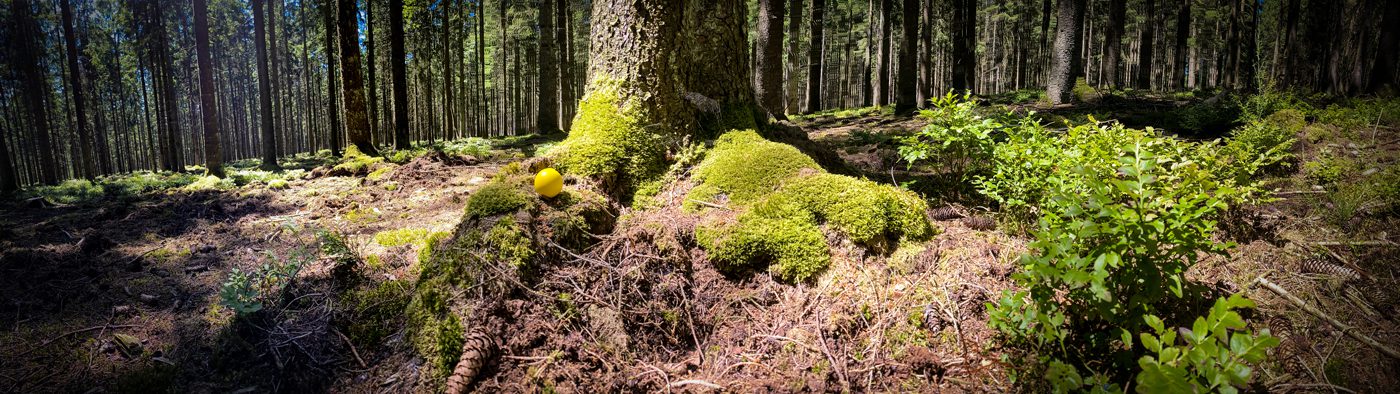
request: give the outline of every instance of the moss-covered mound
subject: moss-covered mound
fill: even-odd
[[[507,295],[505,283],[531,283],[541,265],[552,252],[548,242],[584,242],[589,238],[585,233],[599,233],[611,228],[612,214],[605,198],[594,192],[569,185],[561,195],[551,199],[542,199],[530,189],[531,174],[520,165],[508,165],[490,182],[468,198],[462,222],[451,236],[430,239],[419,267],[419,275],[407,313],[411,342],[427,366],[426,377],[435,384],[441,384],[460,358],[465,333],[485,323],[484,312],[476,309]],[[469,289],[471,294],[463,294],[463,289]]]
[[[697,184],[686,198],[691,201],[713,202],[728,197],[730,208],[738,212],[736,219],[708,219],[695,229],[697,241],[718,267],[732,272],[754,268],[761,263],[771,263],[768,269],[784,281],[803,281],[813,278],[830,264],[831,258],[822,225],[860,244],[881,246],[906,240],[925,240],[936,231],[925,217],[926,203],[915,194],[895,187],[850,177],[823,172],[816,163],[790,146],[765,140],[753,131],[736,131],[721,137],[707,157],[694,171]]]
[[[655,178],[665,170],[665,140],[660,134],[651,130],[643,122],[645,115],[640,103],[624,101],[619,95],[617,83],[602,81],[594,83],[595,89],[581,100],[578,113],[567,138],[552,149],[550,153],[565,172],[576,176],[600,179],[622,191],[629,192],[634,185]]]

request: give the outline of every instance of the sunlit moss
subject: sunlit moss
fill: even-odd
[[[699,184],[688,198],[692,200],[707,201],[720,194],[728,195],[729,201],[740,204],[746,204],[775,191],[782,182],[795,176],[803,169],[821,170],[821,166],[792,146],[765,140],[753,130],[729,132],[717,140],[714,147],[694,170],[694,178]]]
[[[529,197],[516,187],[502,180],[498,179],[493,181],[482,187],[469,197],[466,204],[465,212],[468,217],[478,218],[517,210],[523,208],[530,202]]]
[[[665,145],[661,136],[642,123],[643,113],[639,103],[623,101],[619,93],[619,81],[605,80],[594,81],[594,90],[581,100],[578,112],[568,137],[550,150],[550,154],[556,159],[556,164],[567,173],[584,177],[601,177],[614,178],[625,189],[629,189],[638,183],[658,176],[665,168]]]

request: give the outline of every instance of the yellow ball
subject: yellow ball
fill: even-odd
[[[534,179],[534,188],[537,193],[547,198],[551,198],[557,195],[562,191],[563,185],[563,180],[561,174],[553,168],[547,168],[538,172]]]

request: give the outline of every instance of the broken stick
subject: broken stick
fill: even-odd
[[[1328,315],[1277,285],[1261,276],[1254,282],[1260,284],[1314,315],[1328,322],[1346,334],[1376,349],[1390,357],[1400,360],[1400,353],[1393,349],[1380,343],[1364,334],[1357,332],[1355,328],[1347,325]]]

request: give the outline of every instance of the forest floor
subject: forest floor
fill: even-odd
[[[234,168],[248,179],[212,184],[202,178],[152,174],[60,188],[0,203],[0,390],[7,392],[284,392],[288,391],[401,392],[423,388],[422,365],[402,321],[423,248],[460,225],[466,200],[504,165],[548,148],[552,140],[518,139],[470,149],[428,150],[400,158],[397,164],[303,157],[284,173],[256,173],[248,163]],[[895,138],[923,127],[923,119],[863,110],[822,114],[795,121],[814,140],[871,180],[904,184],[928,197],[939,234],[917,247],[876,254],[831,236],[833,264],[817,281],[793,286],[765,275],[729,277],[705,260],[693,243],[694,216],[679,209],[685,190],[667,190],[662,205],[603,236],[593,247],[559,256],[576,267],[554,269],[525,299],[508,302],[502,353],[475,386],[483,391],[881,391],[1011,391],[1020,370],[989,325],[985,305],[1013,286],[1011,276],[1030,238],[1019,228],[998,228],[997,214],[967,183],[909,169],[897,158]],[[1249,320],[1284,340],[1256,374],[1257,388],[1270,391],[1330,391],[1333,386],[1373,393],[1400,386],[1400,363],[1252,282],[1264,276],[1365,335],[1393,348],[1400,345],[1395,318],[1400,301],[1400,218],[1363,195],[1316,187],[1300,171],[1277,174],[1267,184],[1279,191],[1279,201],[1235,210],[1219,237],[1238,243],[1228,258],[1210,258],[1187,275],[1222,292],[1242,292],[1261,304]],[[1342,177],[1355,179],[1396,165],[1400,150],[1396,129],[1378,126],[1303,139],[1298,164],[1316,160],[1324,148],[1356,163]],[[263,301],[258,311],[235,314],[224,301],[235,272],[290,272],[248,286],[281,296]],[[1047,119],[1115,118],[1110,106],[1042,110]],[[1136,122],[1153,122],[1172,99],[1126,105]],[[681,250],[659,251],[652,238],[680,237]],[[339,271],[349,260],[358,274]]]

